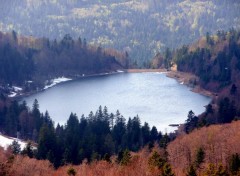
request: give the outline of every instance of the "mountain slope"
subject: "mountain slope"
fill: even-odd
[[[190,165],[194,165],[197,158],[197,153],[200,148],[202,148],[204,152],[204,158],[198,170],[202,174],[207,170],[210,164],[214,164],[215,168],[222,164],[225,167],[229,167],[229,163],[231,156],[237,153],[240,154],[240,131],[239,133],[240,125],[240,121],[229,124],[221,125],[215,125],[208,127],[204,127],[198,130],[196,130],[188,135],[179,136],[177,139],[170,143],[167,149],[169,156],[169,160],[178,176],[185,175],[182,173],[186,172]]]
[[[196,130],[190,134],[177,137],[174,141],[169,143],[167,147],[168,161],[171,165],[162,167],[161,163],[164,162],[164,157],[166,156],[166,152],[162,149],[155,147],[150,150],[147,147],[135,153],[131,152],[128,162],[123,165],[116,162],[117,157],[111,157],[110,161],[101,160],[88,163],[85,160],[82,164],[73,166],[71,165],[66,165],[55,170],[47,160],[41,160],[31,159],[25,156],[20,156],[10,157],[11,153],[0,148],[0,174],[7,173],[6,175],[32,175],[36,174],[49,175],[61,175],[66,176],[70,173],[75,173],[75,175],[88,176],[96,175],[103,176],[125,176],[129,175],[148,176],[157,176],[164,172],[169,174],[173,170],[176,176],[182,176],[189,175],[189,166],[194,165],[193,169],[196,175],[220,175],[221,172],[223,176],[232,175],[239,175],[240,164],[239,155],[240,135],[239,131],[240,125],[240,121],[229,124],[221,125],[216,125]],[[200,148],[202,148],[203,156],[199,166],[196,166],[196,162],[197,154]],[[11,157],[13,159],[9,162]]]
[[[85,39],[78,38],[77,40],[73,40],[70,35],[66,35],[60,40],[51,41],[46,38],[42,38],[26,37],[18,35],[14,32],[5,34],[1,32],[0,33],[0,90],[9,84],[22,86],[26,91],[26,92],[40,88],[41,89],[44,85],[46,80],[64,76],[71,77],[79,77],[83,75],[93,74],[116,71],[118,69],[125,67],[127,62],[127,57],[125,53],[121,53],[115,50],[111,49],[106,50],[101,47],[96,47],[89,45]]]
[[[68,33],[74,38],[85,37],[89,41],[98,45],[113,47],[119,50],[128,51],[131,57],[143,65],[144,61],[148,60],[160,50],[164,50],[167,47],[174,48],[193,41],[209,32],[214,33],[218,30],[227,30],[231,27],[240,27],[240,16],[239,11],[240,5],[239,1],[227,0],[220,1],[216,0],[173,0],[169,1],[163,0],[158,1],[154,0],[127,0],[115,0],[110,2],[105,0],[98,1],[96,0],[85,1],[67,0],[46,0],[42,1],[34,0],[25,0],[21,1],[15,0],[10,1],[0,1],[0,30],[7,31],[15,30],[18,34],[31,35],[39,37],[47,37],[52,39],[61,38]]]

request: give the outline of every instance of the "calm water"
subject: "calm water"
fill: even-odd
[[[187,86],[179,84],[176,80],[166,77],[166,75],[161,73],[124,73],[119,74],[84,78],[77,80],[63,83],[54,87],[26,98],[25,99],[28,105],[32,106],[34,99],[38,100],[40,105],[40,109],[42,112],[49,111],[51,117],[56,123],[65,124],[71,112],[76,113],[79,117],[83,114],[88,115],[90,111],[95,112],[100,105],[108,107],[109,112],[114,112],[118,109],[125,118],[132,117],[138,114],[141,120],[142,124],[146,121],[151,126],[155,125],[159,130],[168,132],[174,130],[167,125],[172,124],[183,123],[186,119],[189,110],[193,110],[197,115],[205,110],[204,106],[210,102],[210,98],[191,92]]]

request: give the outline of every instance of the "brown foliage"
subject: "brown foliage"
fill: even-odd
[[[1,171],[6,173],[2,174],[0,171],[0,175],[13,176],[17,175],[20,176],[60,176],[58,175],[65,176],[69,176],[68,172],[71,167],[76,172],[76,176],[133,176],[159,176],[159,170],[157,169],[153,170],[149,167],[148,160],[153,153],[146,148],[136,153],[131,153],[132,158],[130,162],[126,165],[121,165],[115,162],[117,157],[112,157],[111,162],[103,161],[96,161],[89,164],[87,162],[83,162],[82,164],[77,166],[73,166],[69,165],[58,168],[60,169],[55,170],[49,162],[50,161],[42,160],[31,159],[27,157],[19,155],[12,157],[10,161],[9,159],[12,154],[0,148],[0,161]],[[157,152],[161,155],[165,154],[163,151],[156,147],[152,150]]]
[[[16,156],[12,155],[10,151],[6,151],[2,148],[0,148],[0,175],[2,176],[6,175],[7,176],[30,176],[28,175],[35,176],[52,176],[53,174],[54,169],[53,168],[49,161],[43,160],[30,159],[30,158],[19,155]]]
[[[168,155],[168,160],[174,172],[178,176],[186,175],[188,169],[196,160],[197,152],[200,147],[203,149],[205,157],[197,170],[198,175],[203,175],[208,172],[214,172],[225,173],[224,169],[228,164],[229,157],[233,154],[240,153],[240,121],[237,121],[230,124],[220,125],[215,125],[208,127],[204,127],[189,134],[180,136],[168,145],[167,149]],[[48,161],[32,159],[22,156],[15,156],[9,163],[10,154],[1,148],[0,149],[0,164],[2,172],[7,171],[7,175],[17,175],[21,176],[30,175],[36,176],[40,175],[49,176],[47,175],[56,176],[68,176],[69,167],[76,171],[76,176],[133,176],[156,176],[160,174],[161,168],[154,168],[149,165],[149,159],[155,150],[161,157],[165,157],[166,152],[156,147],[151,151],[146,148],[143,149],[137,153],[131,153],[131,161],[126,165],[120,165],[115,162],[116,158],[112,156],[111,162],[103,161],[96,161],[89,164],[85,161],[81,165],[75,166],[67,165],[55,170]],[[214,169],[213,171],[209,168],[211,165]]]
[[[130,164],[126,165],[128,166],[123,166],[116,163],[112,159],[112,163],[111,163],[104,161],[99,161],[88,164],[84,163],[78,166],[72,166],[76,172],[76,176],[96,176],[94,175],[103,176],[128,176],[132,175],[143,176],[152,176],[148,168],[148,163],[147,163],[150,152],[146,149],[143,150],[136,154],[132,154],[132,158]],[[67,176],[67,172],[70,167],[71,166],[65,166],[55,171],[54,176],[62,175],[63,176]]]
[[[31,158],[20,156],[21,155],[17,156],[16,156],[9,170],[9,175],[27,176],[31,175],[32,176],[51,176],[53,173],[53,168],[49,161],[43,160],[29,159]]]
[[[223,164],[223,166],[227,166],[228,158],[229,156],[236,153],[240,153],[240,130],[239,132],[240,126],[240,121],[229,124],[221,125],[216,125],[208,127],[201,128],[200,130],[196,130],[188,135],[184,135],[179,137],[174,141],[170,143],[167,149],[169,156],[169,160],[174,169],[175,173],[180,176],[184,173],[186,173],[187,168],[196,160],[196,152],[198,148],[202,147],[205,153],[204,163],[201,166],[199,171],[201,174],[201,170],[205,170],[210,163],[216,165]]]

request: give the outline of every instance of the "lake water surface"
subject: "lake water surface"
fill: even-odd
[[[176,80],[166,77],[166,75],[162,73],[122,73],[118,74],[90,77],[83,78],[68,82],[63,83],[39,93],[23,98],[31,108],[34,99],[37,99],[40,105],[41,112],[48,110],[51,117],[56,123],[65,124],[71,112],[76,113],[80,118],[82,114],[88,115],[90,111],[95,112],[100,105],[108,107],[108,111],[115,113],[117,109],[126,118],[135,116],[138,114],[141,120],[142,124],[146,121],[151,127],[154,125],[163,132],[169,132],[174,129],[167,125],[182,123],[186,120],[187,116],[189,110],[193,110],[196,115],[204,111],[205,110],[204,106],[208,104],[211,99],[193,92],[187,86],[179,84]]]

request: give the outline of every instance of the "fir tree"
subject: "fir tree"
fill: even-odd
[[[205,157],[205,153],[202,147],[200,147],[197,151],[195,163],[196,167],[198,168],[202,162],[203,162]]]
[[[175,174],[173,172],[171,167],[169,163],[165,163],[163,167],[163,171],[162,176],[175,176]]]
[[[76,172],[74,168],[70,167],[67,171],[68,176],[75,176],[76,174]]]
[[[120,162],[121,165],[128,165],[128,163],[129,163],[131,159],[131,155],[128,149],[127,149],[125,150],[124,150],[121,161]]]
[[[191,165],[190,168],[189,168],[186,176],[197,176],[196,171],[193,165]]]
[[[239,171],[240,167],[240,158],[238,153],[234,154],[233,154],[230,159],[229,164],[229,169],[232,174],[235,174]]]
[[[30,158],[32,158],[34,154],[34,151],[32,143],[29,141],[21,153],[22,155],[26,155]]]
[[[13,154],[19,154],[21,150],[20,143],[19,145],[18,141],[14,140],[10,146],[11,149]]]
[[[156,168],[161,169],[163,167],[166,162],[166,160],[161,157],[158,153],[157,151],[154,151],[150,158],[148,160],[148,165],[151,167],[158,167]]]

